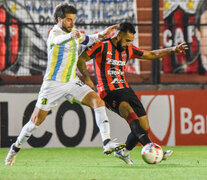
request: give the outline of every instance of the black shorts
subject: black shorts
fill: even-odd
[[[146,115],[146,112],[142,104],[134,92],[131,88],[122,88],[124,89],[120,89],[109,92],[109,94],[107,91],[107,96],[103,99],[105,102],[107,107],[114,111],[120,115],[119,110],[119,104],[124,101],[129,103],[138,117],[142,117],[142,116]]]

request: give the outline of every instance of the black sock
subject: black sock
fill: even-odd
[[[143,146],[149,143],[151,143],[151,139],[150,141],[149,137],[147,133],[145,134],[144,135],[142,138],[140,138],[139,142],[140,140],[140,142]]]
[[[103,144],[104,146],[112,139],[106,139],[107,140],[104,140]]]
[[[14,145],[13,145],[12,149],[16,152],[17,152],[21,149],[19,148]]]
[[[146,145],[146,144],[151,142],[151,141],[148,136],[147,132],[141,127],[138,119],[136,119],[129,124],[132,132],[134,136],[138,139],[143,146]]]
[[[139,141],[139,139],[138,138],[134,136],[132,132],[131,131],[127,138],[126,143],[126,148],[125,146],[126,149],[131,151],[137,144]]]

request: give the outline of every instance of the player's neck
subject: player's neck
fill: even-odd
[[[117,43],[118,41],[116,37],[114,38],[112,38],[111,41],[116,48],[117,48]]]

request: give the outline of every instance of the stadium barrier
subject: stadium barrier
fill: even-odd
[[[147,112],[149,119],[151,129],[150,136],[153,141],[161,145],[175,146],[178,145],[207,145],[207,116],[206,112],[207,100],[207,90],[167,90],[165,91],[136,91],[136,93],[142,102]],[[26,144],[24,144],[24,147],[75,147],[99,147],[102,145],[101,138],[96,125],[93,111],[88,107],[77,104],[71,104],[67,101],[62,100],[57,107],[53,108],[45,121],[35,132]],[[9,147],[16,139],[23,125],[28,121],[36,102],[37,93],[0,93],[0,144],[1,147]],[[117,137],[120,141],[124,142],[130,130],[125,120],[121,118],[110,110],[107,110],[111,125],[111,134],[113,138]]]

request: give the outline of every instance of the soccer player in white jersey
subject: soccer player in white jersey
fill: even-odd
[[[49,111],[58,104],[59,100],[63,97],[69,100],[75,100],[94,109],[97,125],[98,125],[103,143],[103,150],[106,155],[125,147],[125,144],[122,144],[112,141],[110,135],[110,127],[108,118],[105,109],[105,104],[93,90],[82,82],[76,76],[76,70],[77,66],[79,45],[90,46],[100,38],[114,31],[119,25],[111,26],[99,33],[91,35],[82,34],[73,28],[75,22],[77,10],[74,6],[66,3],[62,3],[55,7],[54,16],[57,23],[52,29],[49,34],[47,44],[48,62],[45,76],[37,100],[36,106],[28,123],[25,124],[20,133],[15,143],[12,144],[8,153],[5,159],[5,165],[11,166],[14,164],[16,156],[21,147],[21,145],[27,141],[34,131],[34,130],[38,128],[45,119]]]

